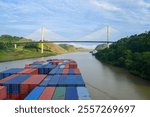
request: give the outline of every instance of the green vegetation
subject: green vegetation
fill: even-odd
[[[39,52],[35,50],[37,49],[21,49],[19,46],[19,49],[10,49],[3,51],[4,50],[0,50],[0,62],[9,61],[22,59],[33,58],[37,57],[50,56],[55,54],[49,52],[45,52],[42,54]]]
[[[96,58],[104,62],[117,66],[124,68],[128,70],[133,74],[141,77],[142,78],[150,80],[150,30],[149,32],[143,33],[139,35],[135,35],[125,38],[123,38],[115,43],[111,44],[109,50],[108,48],[101,50],[100,49],[96,55]]]
[[[101,44],[99,45],[94,49],[98,51],[99,50],[101,50],[107,48],[107,44]]]
[[[22,37],[19,37],[7,35],[3,35],[1,36],[0,37],[0,62],[8,61],[13,60],[23,59],[30,58],[46,56],[54,55],[59,54],[70,52],[75,52],[77,51],[75,47],[71,45],[61,45],[61,46],[56,44],[50,43],[44,43],[44,52],[45,53],[41,54],[41,44],[35,43],[29,43],[21,44],[17,44],[17,48],[15,50],[14,48],[14,44],[11,43],[18,42],[29,42],[33,41],[30,39],[26,39]]]
[[[76,52],[77,50],[73,45],[63,44],[58,45],[69,52]]]

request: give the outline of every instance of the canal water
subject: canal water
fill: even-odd
[[[82,74],[87,87],[89,90],[92,99],[98,100],[105,100],[109,99],[116,100],[120,99],[125,100],[150,99],[150,82],[139,78],[134,76],[130,74],[125,70],[112,66],[105,64],[104,64],[99,61],[93,56],[89,53],[85,52],[80,52],[78,53],[63,54],[59,55],[50,57],[32,58],[34,59],[19,60],[15,61],[7,62],[0,63],[0,71],[7,69],[12,68],[24,67],[25,64],[28,64],[33,62],[37,60],[46,60],[50,58],[59,58],[72,59],[76,61],[77,62]]]

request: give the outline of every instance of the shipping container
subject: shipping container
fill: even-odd
[[[61,75],[63,73],[63,69],[58,69],[56,73],[56,75]]]
[[[63,63],[60,65],[59,66],[60,69],[64,69],[65,68],[65,64]]]
[[[23,68],[14,68],[10,69],[0,72],[0,78],[2,79],[14,74],[18,74],[17,73],[22,71],[23,70],[25,69]]]
[[[77,86],[76,81],[76,79],[74,75],[68,75],[66,82],[67,80],[66,84],[68,84],[66,85],[72,87]]]
[[[41,82],[45,79],[46,75],[32,75],[32,76],[20,84],[20,94],[24,95],[27,94],[33,89],[37,86],[39,86]]]
[[[51,79],[48,84],[48,86],[57,86],[58,84],[59,78],[60,80],[60,75],[54,75]]]
[[[74,75],[75,73],[74,69],[69,69],[69,75]]]
[[[56,74],[58,70],[58,68],[54,68],[56,69],[52,69],[49,73],[49,75],[56,75]]]
[[[29,88],[29,91],[33,90],[36,86],[41,85],[39,84],[43,82],[42,81],[48,76],[46,75],[35,75],[33,76],[35,80],[32,81],[34,82],[30,82],[29,86],[28,84]]]
[[[46,87],[41,95],[40,94],[39,100],[51,100],[55,90],[55,87]]]
[[[72,69],[76,69],[77,68],[77,64],[72,62],[70,63],[69,64],[69,68]]]
[[[12,75],[3,79],[0,80],[0,86],[2,86],[4,82],[5,82],[18,76],[19,76],[19,74],[15,74],[13,75]]]
[[[20,94],[20,86],[21,82],[22,82],[29,78],[30,77],[32,76],[30,75],[20,75],[18,76],[3,83],[4,84],[2,85],[7,87],[7,93],[10,94]]]
[[[79,86],[85,86],[85,83],[81,75],[75,75],[76,81],[76,85]]]
[[[81,73],[79,69],[79,68],[75,69],[74,70],[75,75],[81,75]]]
[[[53,76],[52,75],[48,75],[42,82],[42,84],[41,82],[39,86],[47,87],[48,84]]]
[[[4,86],[0,86],[0,100],[3,100],[7,98],[7,88]]]
[[[30,94],[24,99],[27,100],[38,100],[43,91],[44,91],[45,87],[37,87],[33,89],[31,93],[30,91]]]
[[[66,64],[65,65],[64,69],[69,69],[69,64],[68,63]]]
[[[77,91],[79,100],[90,100],[91,98],[87,88],[85,87],[77,87]]]
[[[33,65],[32,68],[34,68],[38,69],[38,74],[44,74],[44,72],[43,65]]]
[[[68,75],[69,71],[69,69],[63,69],[62,75]]]
[[[58,86],[60,87],[67,86],[67,77],[69,76],[65,75],[61,75],[63,76],[60,76],[60,78],[58,82]]]
[[[52,98],[52,100],[64,100],[65,99],[66,87],[56,87],[54,94]]]
[[[67,87],[66,89],[65,100],[78,100],[78,96],[76,87]]]
[[[20,72],[17,73],[19,74],[30,74],[34,75],[38,74],[38,69],[28,68],[30,69],[25,69]]]

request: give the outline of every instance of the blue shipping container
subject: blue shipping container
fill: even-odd
[[[67,80],[67,86],[72,86],[70,87],[77,86],[76,81],[76,79],[74,75],[68,75]]]
[[[23,70],[25,69],[23,68],[13,68],[11,69],[10,69],[0,72],[0,79],[2,79],[14,74],[15,74],[22,71]]]
[[[69,73],[70,75],[74,75],[75,73],[74,69],[69,69]]]
[[[61,75],[63,71],[63,69],[58,69],[58,72],[57,70],[56,75]]]
[[[50,76],[47,76],[44,80],[39,86],[41,86],[46,87],[48,84],[52,77],[53,76],[48,75]]]
[[[48,84],[48,86],[57,86],[58,84],[59,78],[60,80],[60,75],[54,75],[51,79]]]
[[[26,100],[38,100],[38,99],[42,93],[44,91],[45,87],[37,87],[33,89],[25,99]]]
[[[54,68],[56,69],[52,69],[49,73],[49,75],[55,75],[58,70],[58,68]]]
[[[65,100],[78,100],[78,96],[76,87],[67,87],[66,90]]]
[[[67,77],[69,76],[65,75],[61,75],[59,81],[58,82],[58,86],[62,87],[60,86],[64,87],[62,86],[67,86]]]
[[[75,75],[76,81],[76,85],[79,86],[85,86],[84,80],[83,79],[81,75]]]
[[[10,94],[10,93],[13,94],[20,93],[20,84],[27,79],[31,77],[31,75],[20,75],[16,77],[7,81],[4,83],[2,84],[5,86],[7,86],[7,93]]]
[[[90,100],[91,98],[89,94],[88,89],[85,87],[77,87],[77,91],[79,100]]]

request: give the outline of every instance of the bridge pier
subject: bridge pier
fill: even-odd
[[[42,40],[41,47],[41,53],[44,53],[44,42],[43,44],[44,36],[44,28],[42,26],[41,31],[41,42]]]
[[[17,44],[14,44],[15,50],[17,48]]]
[[[109,48],[109,26],[107,26],[107,48]]]
[[[45,44],[41,43],[41,53],[44,53],[44,45]]]

